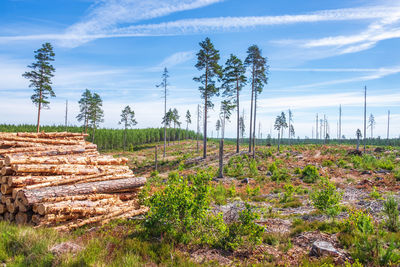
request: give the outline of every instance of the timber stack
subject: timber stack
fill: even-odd
[[[146,212],[148,208],[139,206],[138,199],[138,193],[147,180],[142,177],[136,178],[126,164],[127,158],[116,158],[99,154],[96,145],[84,140],[85,134],[64,132],[52,133],[0,133],[0,176],[1,188],[0,219],[14,221],[19,224],[32,224],[38,226],[54,227],[61,230],[67,230],[93,223],[105,223],[113,219],[132,217]]]

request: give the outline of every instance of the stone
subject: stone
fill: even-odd
[[[364,170],[361,174],[364,175],[371,175],[371,171]]]
[[[244,178],[241,182],[241,183],[248,184],[249,184],[249,179],[248,178]]]
[[[60,255],[67,253],[71,253],[74,254],[82,250],[83,248],[83,247],[75,243],[71,242],[62,242],[64,243],[60,243],[53,246],[50,250],[53,254]]]
[[[341,253],[336,249],[334,247],[331,242],[324,241],[318,240],[320,241],[315,241],[312,246],[310,253],[310,257],[311,256],[319,257],[328,255],[331,256],[335,257],[337,256],[341,256]]]
[[[266,176],[272,176],[272,172],[268,171],[266,174]]]

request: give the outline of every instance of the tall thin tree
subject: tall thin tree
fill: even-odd
[[[375,124],[376,124],[374,115],[371,113],[369,117],[368,124],[368,126],[371,130],[371,140],[373,137],[373,131]]]
[[[167,86],[169,85],[168,81],[169,75],[169,73],[166,67],[165,66],[162,76],[162,82],[158,85],[155,86],[163,88],[164,106],[164,117],[166,117],[167,109]],[[167,139],[166,134],[167,136],[166,130],[167,126],[164,122],[164,145],[163,156],[165,159],[166,153],[166,141]]]
[[[187,110],[185,117],[187,125],[186,130],[186,139],[188,139],[188,135],[189,127],[188,129],[189,124],[191,124],[192,123],[191,118],[191,114],[189,110]]]
[[[90,100],[88,118],[90,126],[92,127],[92,142],[94,142],[95,138],[95,132],[97,127],[99,127],[99,124],[104,121],[104,113],[102,107],[102,102],[103,104],[101,97],[96,93],[95,92]]]
[[[363,139],[364,147],[364,154],[366,151],[366,130],[367,126],[366,115],[366,100],[367,92],[367,88],[365,85],[364,90],[364,138],[363,136],[364,140]]]
[[[245,119],[244,110],[243,108],[242,115],[240,118],[239,122],[240,134],[242,140],[242,144],[243,142],[245,131]]]
[[[223,95],[228,97],[232,97],[235,95],[236,98],[233,100],[233,104],[236,106],[237,116],[237,124],[236,131],[237,129],[236,149],[236,153],[239,153],[239,126],[240,114],[239,95],[241,90],[245,84],[247,80],[245,75],[246,69],[241,60],[235,56],[236,55],[231,54],[229,59],[226,61],[225,66],[223,70],[223,82],[222,87],[224,90]]]
[[[341,135],[342,137],[341,133],[342,127],[342,122],[341,124],[342,120],[342,108],[340,104],[339,111],[339,125],[338,129],[339,128],[338,132],[339,138],[338,138],[340,143],[341,140]]]
[[[137,123],[136,119],[135,118],[135,112],[131,109],[129,105],[122,110],[121,117],[121,121],[120,119],[119,124],[122,124],[124,127],[124,141],[123,148],[124,146],[124,151],[126,150],[127,132],[128,128],[136,125]]]
[[[269,66],[267,64],[267,58],[262,57],[262,53],[258,46],[253,45],[248,48],[247,52],[247,56],[245,60],[245,66],[250,68],[251,72],[251,104],[250,127],[249,152],[251,152],[253,146],[253,158],[255,155],[255,148],[254,150],[255,142],[256,116],[257,100],[257,95],[261,93],[263,89],[264,85],[266,85],[268,80],[267,75]]]
[[[387,126],[387,140],[389,140],[389,135],[390,121],[390,110],[388,110]]]
[[[290,123],[293,123],[293,114],[291,110],[289,108],[288,113],[288,128],[289,126],[288,136],[289,140],[288,141],[290,146],[291,142],[291,135],[292,137],[291,127],[292,127],[294,126]],[[293,127],[293,131],[294,133],[294,129]]]
[[[203,158],[207,158],[207,123],[208,113],[207,115],[208,108],[212,108],[213,104],[211,100],[214,95],[219,95],[219,89],[215,83],[215,78],[221,79],[222,73],[222,69],[218,62],[220,58],[219,51],[214,48],[214,46],[208,37],[203,41],[199,43],[201,48],[197,55],[197,64],[194,66],[200,71],[205,71],[202,75],[194,78],[194,82],[195,81],[200,83],[199,89],[201,96],[204,100],[204,123],[203,150]]]
[[[51,78],[54,77],[55,68],[51,65],[51,61],[54,61],[55,54],[53,51],[53,46],[49,43],[44,43],[40,49],[34,51],[35,55],[35,62],[28,66],[32,71],[25,72],[22,76],[30,81],[29,87],[34,87],[34,93],[31,97],[32,102],[38,107],[37,120],[37,132],[41,131],[40,130],[40,120],[41,112],[42,108],[49,108],[50,103],[48,99],[50,97],[54,97],[56,96],[53,90]]]
[[[89,121],[89,112],[90,102],[93,96],[90,90],[86,89],[82,95],[81,99],[79,101],[80,112],[76,117],[79,122],[83,120],[84,132],[87,133]]]

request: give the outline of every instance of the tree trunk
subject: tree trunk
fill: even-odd
[[[253,109],[253,105],[254,87],[254,72],[255,67],[254,64],[256,63],[253,63],[252,80],[251,101],[251,105],[250,120],[250,126],[249,143],[249,148],[248,152],[250,153],[251,152],[252,142],[252,123]]]
[[[123,143],[124,141],[123,150],[126,151],[126,140],[127,130],[127,126],[125,126],[124,135],[124,139]]]
[[[40,131],[40,120],[41,110],[42,94],[42,88],[40,88],[39,102],[38,107],[38,111],[37,126],[37,133],[41,132]]]
[[[280,152],[280,132],[278,129],[278,155]]]
[[[119,192],[123,190],[133,190],[144,185],[147,179],[143,177],[139,177],[137,178],[129,178],[117,180],[78,184],[53,187],[39,188],[41,189],[25,190],[26,189],[21,190],[17,193],[17,197],[24,205],[29,206],[41,202],[42,199],[52,197],[62,197],[72,195],[76,195],[98,193],[106,193]]]
[[[255,138],[256,134],[256,115],[257,99],[257,92],[255,89],[254,96],[254,115],[253,132],[253,140],[252,138],[253,146],[253,153],[252,155],[254,159],[255,157],[255,142],[256,136]]]
[[[223,156],[224,152],[223,150],[224,144],[224,140],[222,137],[220,141],[219,154],[219,173],[218,178],[223,178]]]
[[[239,79],[237,78],[236,90],[237,96],[236,95],[237,101],[237,130],[237,134],[236,149],[236,153],[239,153],[239,145],[240,147],[239,140],[239,129],[240,119],[239,102]]]

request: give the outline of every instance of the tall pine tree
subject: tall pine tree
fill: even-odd
[[[166,117],[167,111],[167,86],[169,85],[168,81],[169,75],[169,73],[166,67],[165,66],[163,73],[161,77],[162,78],[162,82],[155,86],[163,88],[164,104],[164,118]],[[166,142],[167,138],[166,135],[167,135],[166,131],[167,125],[165,120],[164,122],[164,144],[163,157],[167,156],[166,155]]]
[[[124,127],[124,152],[126,149],[126,144],[127,130],[128,128],[136,125],[137,123],[136,119],[135,118],[135,112],[131,109],[129,105],[122,110],[121,117],[119,124],[122,124]]]
[[[76,117],[79,122],[83,121],[83,124],[85,133],[87,133],[88,126],[89,122],[89,112],[90,102],[92,98],[92,93],[89,91],[91,90],[86,89],[82,95],[81,99],[79,101],[80,112]]]
[[[51,61],[54,61],[55,54],[53,51],[53,46],[49,43],[44,43],[40,49],[34,51],[35,55],[35,62],[27,67],[33,70],[23,73],[22,77],[29,79],[30,83],[29,87],[34,87],[34,93],[31,97],[32,102],[38,107],[37,124],[37,132],[41,131],[40,130],[40,120],[41,112],[42,108],[49,108],[49,103],[48,98],[56,96],[52,88],[52,83],[51,79],[54,75],[55,69],[51,64]]]
[[[239,95],[241,90],[245,84],[247,79],[245,75],[246,69],[241,60],[235,56],[236,55],[231,54],[229,59],[226,61],[225,66],[223,70],[223,82],[222,87],[224,90],[223,95],[226,96],[231,97],[235,96],[233,103],[236,108],[237,112],[237,128],[236,153],[239,153],[239,146],[240,132],[239,127],[240,121],[239,107],[240,109],[239,102]]]
[[[249,67],[251,71],[251,104],[250,125],[249,148],[249,152],[251,152],[253,147],[253,158],[255,155],[255,148],[254,150],[255,142],[256,114],[257,100],[257,95],[261,93],[265,84],[267,84],[267,75],[269,66],[267,64],[267,59],[263,57],[261,51],[257,45],[253,45],[248,48],[247,54],[248,54],[245,60],[245,66]]]
[[[202,99],[204,99],[204,124],[203,147],[203,158],[206,158],[207,154],[207,114],[208,108],[212,108],[213,104],[211,100],[214,95],[219,95],[219,88],[215,84],[215,78],[221,79],[222,73],[222,69],[218,62],[220,58],[219,51],[215,49],[209,38],[207,38],[199,44],[201,48],[197,55],[197,64],[194,66],[200,71],[205,71],[202,75],[194,78],[194,82],[195,81],[200,83],[199,90],[201,94]]]
[[[104,118],[104,113],[102,107],[102,100],[100,96],[96,93],[94,93],[90,101],[89,108],[89,116],[88,121],[89,119],[89,124],[92,128],[92,142],[94,142],[95,136],[95,132],[96,128],[98,128],[100,123],[104,121],[103,116]]]

